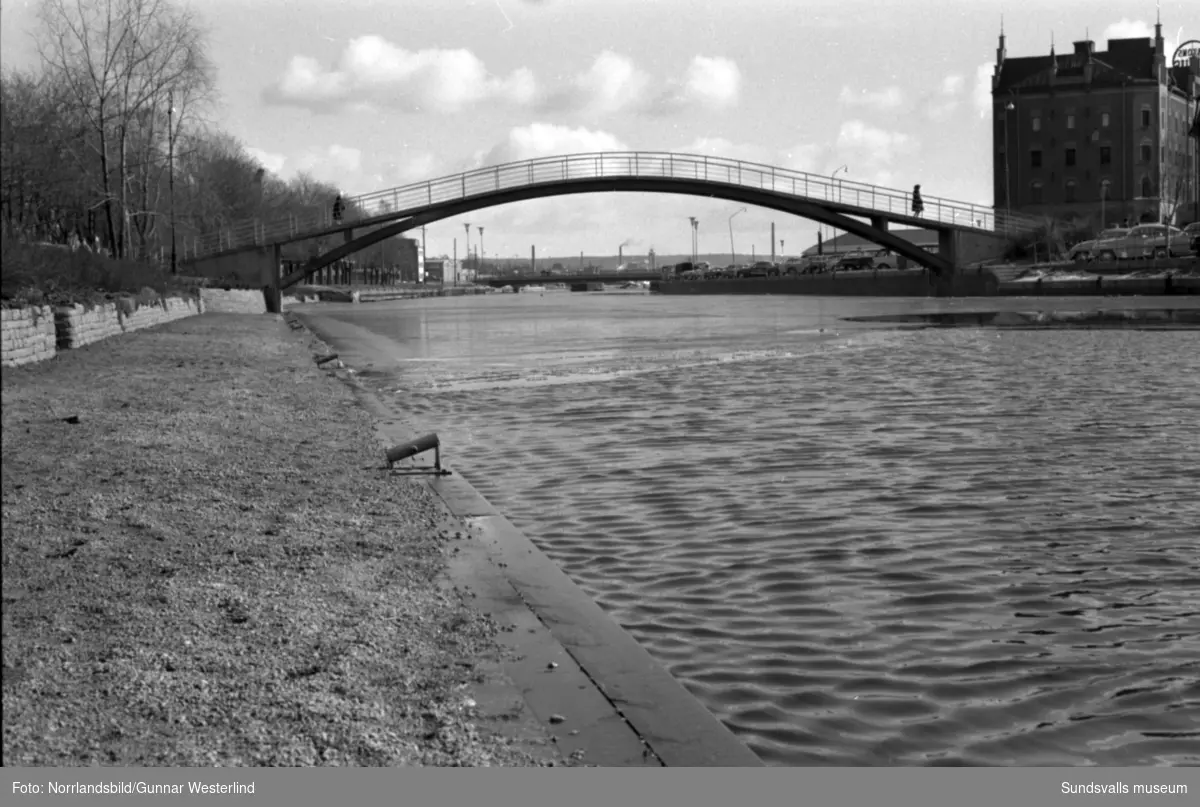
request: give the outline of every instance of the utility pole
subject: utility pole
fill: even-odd
[[[476,226],[479,233],[480,241],[478,256],[475,269],[477,276],[481,268],[482,261],[485,257],[483,236],[484,236],[484,226]]]
[[[466,244],[464,256],[464,263],[469,263],[470,261],[471,250],[470,241],[470,223],[465,221],[464,226],[466,234]]]
[[[458,270],[457,253],[457,239],[453,238],[453,245],[452,270],[454,272],[455,280],[455,285],[457,285]]]
[[[776,258],[774,245],[775,241],[775,223],[771,221],[771,262],[774,263]]]

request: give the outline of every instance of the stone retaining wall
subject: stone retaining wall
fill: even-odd
[[[205,307],[203,301],[193,298],[168,298],[157,303],[144,305],[134,309],[131,302],[121,301],[99,305],[90,309],[80,304],[55,308],[55,322],[58,349],[74,349],[121,333],[134,331],[202,313]]]
[[[54,312],[57,335],[57,345],[60,350],[78,348],[123,332],[116,303],[107,303],[88,308],[81,304],[57,307]]]
[[[56,335],[54,313],[49,306],[18,309],[0,309],[0,363],[4,366],[16,366],[52,358],[56,355]]]
[[[2,309],[2,365],[13,366],[54,358],[58,350],[75,349],[118,334],[139,330],[206,312],[259,314],[266,313],[266,303],[262,291],[242,290],[202,289],[200,297],[171,298],[134,308],[132,302],[121,300],[88,308],[82,305],[12,309]],[[304,297],[294,302],[308,302]]]
[[[201,289],[201,296],[204,306],[204,310],[219,313],[231,313],[262,314],[267,312],[265,298],[262,290],[233,290],[211,289]]]

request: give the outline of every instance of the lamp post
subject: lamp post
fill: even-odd
[[[839,167],[831,174],[831,178],[835,183],[838,193],[838,201],[840,204],[841,198],[840,187],[840,183],[837,182],[836,177],[839,171],[846,171],[848,174],[848,166],[844,164]],[[836,228],[831,226],[831,231],[832,235],[831,242],[835,242],[837,237],[837,232]]]
[[[173,147],[174,135],[173,119],[174,115],[173,90],[168,93],[168,130],[169,194],[169,210],[171,234],[171,244],[170,269],[172,274],[177,274],[176,227],[174,196],[174,151]]]
[[[731,264],[736,264],[736,253],[732,225],[732,221],[735,216],[743,212],[746,212],[747,208],[746,207],[742,207],[730,215],[728,220],[731,250]]]
[[[478,274],[482,266],[482,262],[486,257],[484,249],[484,242],[483,238],[484,234],[484,226],[476,226],[479,233],[480,243],[478,253],[478,258],[475,269],[476,274]]]
[[[691,261],[694,265],[697,256],[698,240],[698,219],[695,217],[689,217],[689,220],[691,228]]]
[[[840,184],[836,179],[838,172],[844,171],[848,173],[848,165],[843,164],[836,169],[831,175],[831,180],[833,180],[837,189],[837,193],[838,197],[836,201],[841,202]]]
[[[464,259],[465,263],[469,266],[471,253],[470,236],[470,222],[464,222],[464,226],[466,237]]]

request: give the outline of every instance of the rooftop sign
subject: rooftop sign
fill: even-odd
[[[1173,66],[1177,67],[1188,66],[1192,57],[1200,57],[1200,40],[1190,40],[1181,44],[1174,53],[1172,60]]]

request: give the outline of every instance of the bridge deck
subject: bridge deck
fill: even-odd
[[[501,191],[580,180],[650,178],[750,188],[788,198],[814,202],[854,216],[877,216],[906,223],[992,233],[1030,232],[1041,223],[1037,218],[932,196],[924,196],[924,213],[919,219],[912,216],[910,192],[766,165],[709,156],[660,152],[606,152],[540,158],[477,169],[459,174],[348,198],[347,208],[356,211],[357,219],[334,223],[331,209],[306,219],[296,218],[272,222],[247,221],[198,238],[194,246],[198,257],[250,246],[301,240],[354,227],[359,228],[405,218],[441,204],[496,194]]]

